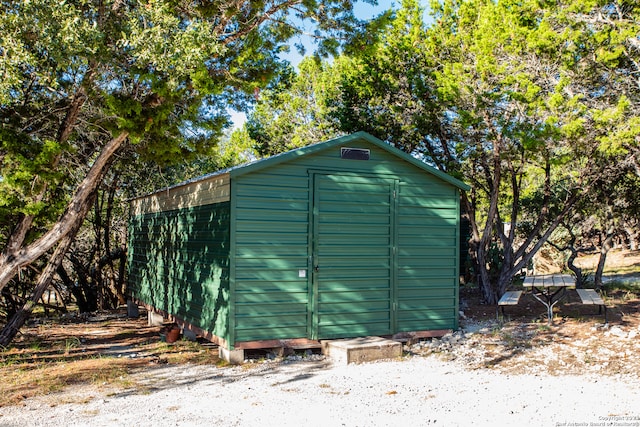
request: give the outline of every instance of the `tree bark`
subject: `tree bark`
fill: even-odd
[[[76,235],[83,221],[80,221],[73,224],[66,235],[60,239],[57,247],[47,265],[40,275],[36,287],[28,300],[21,309],[16,312],[9,320],[0,333],[0,347],[7,347],[15,337],[20,329],[32,314],[33,307],[37,305],[44,292],[51,283],[53,277],[60,266],[65,255]]]
[[[76,190],[75,194],[64,213],[51,229],[33,243],[25,247],[8,246],[0,256],[0,291],[4,288],[7,284],[18,272],[20,268],[33,262],[50,249],[63,238],[68,235],[75,226],[82,223],[91,205],[90,201],[102,179],[105,172],[113,161],[114,155],[128,137],[128,132],[123,132],[108,142],[103,149],[86,176]]]
[[[606,261],[607,254],[611,248],[613,239],[615,235],[612,229],[607,231],[607,235],[603,241],[600,251],[600,255],[598,263],[594,277],[594,282],[597,289],[601,289],[603,286],[602,278]]]
[[[628,245],[630,250],[634,251],[638,250],[637,232],[634,227],[631,226],[627,224],[625,224],[624,228],[626,235],[627,233],[628,241]]]
[[[584,288],[585,284],[585,280],[581,268],[576,266],[574,262],[578,255],[579,251],[576,247],[576,242],[577,238],[570,226],[563,222],[562,224],[569,234],[570,238],[566,245],[561,247],[550,241],[549,240],[549,244],[561,252],[568,251],[570,252],[569,258],[567,260],[567,267],[573,272],[576,277],[576,288]]]
[[[491,282],[489,272],[487,269],[487,261],[486,257],[492,240],[494,227],[496,223],[498,215],[500,189],[500,185],[502,178],[502,168],[501,149],[502,141],[500,137],[496,137],[493,143],[492,161],[493,165],[493,175],[489,174],[489,168],[485,168],[487,185],[489,189],[489,208],[485,225],[478,247],[478,261],[480,272],[480,276],[484,299],[487,304],[496,304],[499,298]]]

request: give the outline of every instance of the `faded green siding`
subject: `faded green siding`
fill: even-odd
[[[230,239],[229,227],[230,211],[229,201],[217,204],[139,215],[131,218],[129,228],[129,291],[133,297],[223,338],[228,336],[229,247]]]

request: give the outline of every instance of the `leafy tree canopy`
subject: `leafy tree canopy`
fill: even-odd
[[[283,66],[279,56],[291,36],[299,32],[296,23],[312,20],[321,41],[319,52],[331,52],[360,24],[352,15],[352,0],[240,0],[191,1],[187,0],[1,0],[0,21],[0,209],[3,253],[0,257],[0,269],[8,275],[15,274],[17,266],[28,263],[70,231],[72,220],[84,218],[89,200],[118,151],[127,144],[136,148],[128,153],[140,164],[147,162],[168,164],[207,152],[215,145],[228,122],[227,111],[229,107],[241,109],[251,103],[253,94],[267,85]],[[43,234],[35,251],[29,251],[22,245]],[[80,165],[94,165],[86,175]],[[3,273],[0,278],[0,290],[7,280]],[[50,221],[62,214],[55,226]]]
[[[500,0],[432,1],[433,25],[425,26],[421,5],[415,0],[404,0],[400,10],[375,23],[381,31],[367,38],[369,42],[309,77],[305,68],[282,90],[252,117],[250,132],[260,146],[279,150],[288,148],[279,141],[303,144],[315,141],[296,133],[297,127],[287,127],[293,115],[321,118],[334,133],[364,130],[472,184],[473,190],[463,197],[463,207],[471,222],[475,272],[488,302],[495,302],[517,272],[524,267],[580,200],[593,198],[604,186],[599,178],[607,168],[637,169],[640,143],[639,114],[640,17],[637,2],[574,0],[552,2]],[[309,85],[303,98],[316,100],[289,108],[299,85]],[[499,261],[491,266],[491,254],[498,254]],[[604,180],[610,192],[614,180]],[[282,117],[288,119],[272,127]]]

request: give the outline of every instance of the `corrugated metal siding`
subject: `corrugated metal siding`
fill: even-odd
[[[393,192],[394,183],[369,176],[355,176],[340,173],[331,175],[316,174],[314,190],[314,263],[320,267],[314,274],[314,317],[312,327],[314,338],[323,339],[359,335],[384,335],[392,333],[392,281],[393,213],[394,209]]]
[[[228,339],[229,245],[230,202],[133,216],[130,220],[129,231],[129,291],[133,297],[176,316],[220,337]]]
[[[354,303],[368,308],[356,317],[348,308],[352,302],[341,297],[332,301],[337,294],[326,293],[318,296],[327,313],[334,311],[333,325],[325,324],[322,329],[327,335],[360,336],[372,330],[363,324],[380,319],[380,314],[392,304],[392,332],[435,329],[457,328],[458,300],[458,189],[381,149],[367,144],[359,144],[364,148],[371,148],[371,161],[341,160],[339,146],[231,179],[235,193],[232,199],[235,225],[233,289],[235,299],[235,341],[308,337],[313,333],[312,317],[322,308],[313,306],[312,271],[309,260],[312,241],[309,236],[313,186],[312,177],[314,173],[347,174],[357,173],[402,182],[399,188],[395,224],[391,238],[397,241],[397,257],[390,256],[387,263],[378,263],[386,269],[388,263],[393,263],[391,301],[387,302],[389,289],[382,291],[385,295],[365,303],[357,302],[358,292],[354,292]],[[333,251],[334,273],[349,260],[338,255],[352,256],[351,263],[359,258],[371,259],[379,256],[377,245],[387,248],[389,236],[379,236],[375,226],[371,233],[361,233],[361,254],[353,254],[349,246],[354,236],[336,234]],[[349,279],[349,287],[368,282],[372,286],[389,286],[387,282],[371,279],[369,271],[343,270],[339,273],[340,279]],[[346,222],[351,216],[348,197],[341,209]],[[306,270],[307,277],[299,277],[299,270]],[[322,275],[326,267],[320,266]]]
[[[307,277],[299,277],[299,270],[307,272],[309,202],[308,197],[308,179],[305,171],[284,166],[268,173],[249,174],[233,181],[234,191],[233,207],[235,228],[234,277],[233,276],[235,320],[234,328],[235,342],[268,339],[302,338],[307,336],[307,312],[308,296]]]
[[[398,267],[397,290],[398,298],[397,331],[406,331],[457,328],[458,323],[458,289],[459,285],[458,268],[459,245],[458,234],[459,213],[458,204],[459,192],[448,185],[431,182],[423,176],[404,176],[399,193],[398,224]]]

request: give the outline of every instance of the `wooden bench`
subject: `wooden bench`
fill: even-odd
[[[601,297],[595,290],[591,289],[575,289],[581,299],[583,304],[588,305],[597,305],[599,310],[597,314],[601,314],[604,308],[604,313],[605,323],[608,323],[607,316],[607,309],[605,304]]]
[[[502,312],[502,316],[504,319],[504,307],[507,306],[517,305],[522,294],[522,291],[506,291],[502,296],[498,302],[497,315],[498,321],[500,317],[498,313]]]

